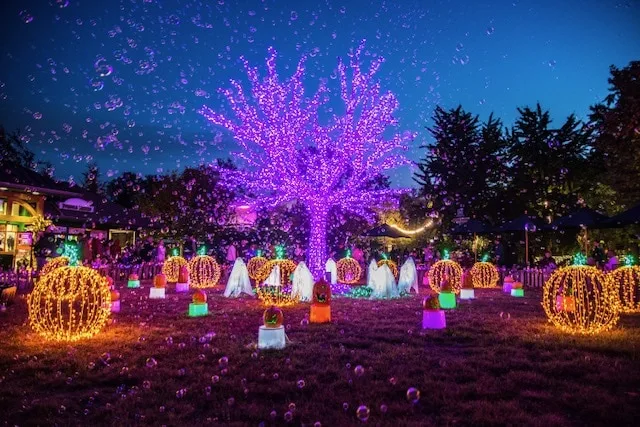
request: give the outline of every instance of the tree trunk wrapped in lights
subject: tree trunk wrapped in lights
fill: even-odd
[[[306,97],[303,83],[306,56],[300,60],[293,75],[289,79],[281,80],[276,70],[276,51],[272,47],[267,62],[267,75],[260,80],[257,68],[250,67],[247,61],[243,59],[252,90],[248,95],[238,81],[231,80],[232,89],[223,90],[235,118],[231,119],[204,106],[200,112],[212,123],[225,128],[232,133],[241,150],[235,155],[245,165],[243,170],[224,170],[230,184],[245,186],[247,193],[272,206],[297,199],[307,207],[311,222],[309,245],[309,266],[316,279],[322,277],[327,253],[326,244],[329,210],[334,207],[368,216],[368,208],[393,199],[399,194],[398,190],[373,190],[369,184],[380,174],[408,162],[402,153],[415,135],[410,132],[396,134],[389,139],[385,138],[387,128],[398,124],[393,115],[399,104],[394,94],[381,91],[380,83],[373,78],[384,59],[376,57],[368,71],[361,70],[361,57],[364,47],[364,41],[350,56],[351,77],[347,77],[347,67],[341,60],[338,65],[341,98],[346,109],[342,115],[329,115],[328,123],[321,123],[319,118],[330,94],[324,79],[315,94]]]

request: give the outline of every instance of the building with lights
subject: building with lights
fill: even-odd
[[[53,243],[62,240],[76,240],[79,236],[86,235],[100,239],[119,239],[122,247],[127,243],[133,243],[136,237],[136,231],[143,227],[148,227],[149,222],[137,213],[107,200],[104,196],[87,192],[82,188],[57,181],[30,169],[14,164],[10,169],[0,169],[0,267],[4,269],[14,268],[21,263],[28,264],[34,263],[32,247],[35,243],[31,229],[39,219],[46,218],[52,222],[40,236],[46,236],[46,240]]]

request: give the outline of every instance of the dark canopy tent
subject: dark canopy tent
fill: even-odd
[[[529,264],[529,239],[528,232],[534,232],[544,226],[544,221],[536,216],[530,215],[526,213],[496,228],[495,231],[500,232],[520,232],[524,231],[525,235],[525,262]]]
[[[628,225],[636,225],[640,224],[640,204],[639,204],[626,211],[612,217],[607,220],[605,224],[610,227],[620,227]]]
[[[479,220],[475,219],[470,219],[463,223],[457,225],[451,230],[451,234],[465,235],[469,234],[473,234],[475,243],[477,234],[486,234],[492,232],[492,228],[483,222]],[[474,261],[477,261],[477,251],[474,244],[473,248],[474,256]]]
[[[558,218],[545,228],[553,230],[585,229],[585,234],[588,228],[601,228],[606,227],[608,217],[590,208],[581,208],[562,217]],[[588,255],[588,239],[585,238],[585,254]]]

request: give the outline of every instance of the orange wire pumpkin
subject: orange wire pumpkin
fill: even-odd
[[[390,269],[393,274],[394,277],[397,281],[399,274],[399,272],[397,264],[393,261],[388,259],[383,259],[377,262],[378,267],[380,267],[383,265],[387,265]]]
[[[446,275],[448,276],[450,285],[454,294],[459,294],[461,288],[462,268],[457,262],[450,260],[441,260],[433,264],[428,273],[429,284],[432,289],[437,292],[441,292],[441,284]]]
[[[337,278],[340,283],[351,284],[356,283],[360,280],[361,274],[361,268],[358,262],[354,258],[346,257],[341,259],[336,263],[337,269]]]

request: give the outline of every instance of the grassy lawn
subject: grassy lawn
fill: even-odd
[[[113,322],[98,337],[69,345],[45,343],[29,330],[25,298],[21,296],[0,318],[0,421],[7,425],[130,425],[137,424],[166,425],[312,425],[337,426],[360,424],[355,410],[365,404],[370,410],[368,425],[537,425],[547,427],[569,425],[634,425],[640,418],[640,315],[624,315],[615,330],[596,337],[575,337],[558,332],[547,323],[540,303],[541,292],[529,291],[524,299],[511,298],[497,289],[475,291],[478,299],[447,313],[448,328],[442,332],[421,330],[421,298],[412,297],[389,301],[375,301],[335,298],[332,303],[334,322],[328,325],[309,325],[303,320],[309,311],[308,303],[284,309],[287,334],[292,343],[283,351],[256,351],[257,332],[263,309],[256,299],[225,300],[221,289],[209,292],[210,317],[194,319],[185,316],[190,296],[170,293],[165,301],[148,300],[148,283],[138,290],[121,289],[122,313],[112,315]],[[420,389],[420,400],[414,404],[406,399],[409,387]],[[147,367],[147,358],[155,358],[157,366]]]

